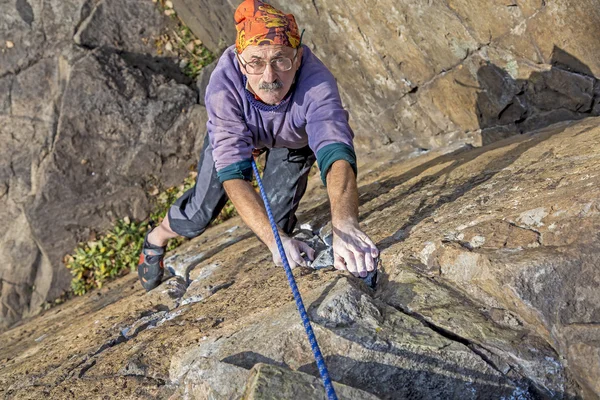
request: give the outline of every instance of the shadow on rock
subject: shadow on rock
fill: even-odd
[[[136,53],[124,51],[118,49],[101,47],[94,50],[95,56],[104,61],[103,65],[110,65],[109,60],[111,54],[116,54],[122,59],[131,67],[140,71],[142,76],[145,81],[150,81],[155,75],[160,75],[169,80],[173,80],[178,84],[183,84],[192,87],[193,80],[182,72],[178,65],[176,58],[158,57],[152,56],[148,54]],[[145,86],[149,86],[149,82],[141,82]]]
[[[248,370],[252,369],[256,364],[261,363],[278,366],[288,369],[291,368],[284,362],[279,362],[258,353],[251,351],[245,351],[223,358],[221,362],[234,365]],[[318,377],[318,370],[317,375]]]
[[[505,137],[533,132],[558,122],[575,120],[600,114],[600,82],[593,75],[590,69],[575,57],[555,46],[551,61],[552,67],[547,71],[532,73],[527,80],[513,79],[508,72],[491,63],[483,66],[478,70],[479,92],[475,111],[482,131],[482,141],[485,146],[478,149],[467,146],[424,163],[400,175],[359,187],[359,199],[361,206],[389,193],[398,186],[436,166],[451,163],[438,172],[421,179],[409,188],[380,205],[360,214],[360,220],[367,220],[372,214],[388,208],[412,194],[450,174],[455,170],[488,152],[499,148],[503,144],[491,144]],[[473,177],[458,186],[442,185],[438,192],[429,197],[441,196],[435,203],[430,203],[427,198],[423,199],[417,210],[395,234],[377,243],[379,249],[383,250],[409,236],[411,228],[445,204],[456,200],[474,188],[486,182],[499,172],[508,167],[525,152],[551,136],[545,132],[524,139],[517,147],[498,159],[492,159],[484,169],[484,173]],[[323,203],[304,213],[307,219],[324,218],[329,211],[329,203]]]
[[[343,384],[364,390],[383,399],[412,399],[453,398],[493,398],[498,389],[497,384],[488,384],[480,382],[471,382],[425,370],[400,368],[383,363],[358,361],[344,356],[336,355],[325,357],[332,379]],[[316,376],[320,376],[315,362],[301,367],[297,370]],[[352,371],[352,375],[337,376],[336,372],[341,370]],[[432,397],[432,393],[439,393],[439,397]],[[532,397],[523,396],[518,398],[528,399]],[[393,391],[385,390],[385,388],[393,388]]]
[[[600,84],[588,67],[574,56],[555,46],[553,50],[550,69],[541,72],[535,71],[526,79],[514,79],[508,71],[490,63],[481,67],[477,73],[480,91],[477,96],[476,113],[482,133],[482,143],[486,145],[495,141],[518,133],[522,134],[546,127],[557,122],[582,119],[586,117],[600,115]]]
[[[504,70],[492,64],[484,65],[478,72],[480,87],[476,109],[482,132],[483,144],[489,144],[517,133],[523,134],[535,131],[561,121],[575,120],[594,115],[600,115],[600,85],[585,65],[559,48],[554,48],[552,67],[549,71],[532,73],[528,80],[515,80]],[[483,173],[472,177],[458,186],[442,185],[437,192],[422,199],[416,211],[396,233],[377,244],[379,249],[383,250],[408,237],[412,227],[431,215],[444,204],[455,201],[474,188],[488,181],[495,175],[508,167],[527,151],[550,137],[556,132],[550,134],[541,132],[523,139],[519,145],[502,156],[491,160],[483,169]],[[503,145],[499,143],[472,150],[466,147],[424,163],[399,176],[359,187],[360,202],[364,204],[392,191],[396,187],[438,165],[451,162],[451,164],[434,174],[421,179],[409,188],[378,206],[361,214],[361,220],[365,220],[372,214],[388,208],[412,194],[450,174],[454,170],[492,150],[497,149]],[[433,204],[428,199],[440,196]]]

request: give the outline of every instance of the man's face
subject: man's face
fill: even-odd
[[[249,86],[252,90],[261,100],[267,104],[274,105],[280,103],[288,92],[293,82],[295,74],[301,64],[302,50],[300,47],[294,60],[295,49],[281,45],[264,45],[262,46],[248,46],[240,55],[242,59],[247,65],[247,71],[242,65],[241,69],[243,74],[247,77]],[[292,68],[287,71],[276,71],[276,65],[286,64],[280,60],[285,58],[292,60]],[[259,65],[262,63],[267,63],[263,74],[256,75],[246,72],[252,70],[252,65]]]

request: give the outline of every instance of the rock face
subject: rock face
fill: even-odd
[[[597,117],[578,124],[565,124],[495,146],[457,155],[453,160],[444,157],[430,160],[427,170],[421,167],[405,176],[421,175],[416,179],[392,179],[386,184],[364,188],[365,197],[376,198],[373,192],[386,192],[387,201],[373,200],[364,223],[377,227],[380,245],[388,252],[399,254],[415,268],[430,277],[438,277],[450,282],[462,292],[484,303],[491,317],[509,322],[511,318],[508,311],[532,326],[567,361],[571,372],[582,385],[590,399],[600,394],[599,380],[598,317],[599,313],[597,254],[599,219],[596,188],[596,165],[600,155],[597,143],[599,133]],[[378,223],[378,212],[392,203],[402,225]],[[390,272],[390,282],[395,281],[398,272]]]
[[[416,1],[412,0],[367,2],[352,2],[337,0],[315,0],[311,2],[286,2],[274,0],[271,4],[295,15],[301,29],[306,28],[303,40],[325,63],[337,78],[357,136],[357,147],[364,153],[384,151],[405,154],[421,149],[430,149],[454,143],[486,143],[517,133],[527,132],[559,121],[576,119],[599,114],[598,77],[600,73],[600,8],[598,0],[530,0],[516,1],[472,0]],[[233,13],[239,2],[200,2],[189,0],[174,0],[175,7],[181,17],[208,46],[217,52],[235,41]]]
[[[316,0],[310,3],[274,4],[296,14],[301,25],[309,29],[304,39],[336,74],[353,120],[360,152],[390,155],[390,160],[362,165],[360,179],[361,222],[382,252],[377,289],[330,268],[294,271],[320,344],[341,398],[419,398],[594,399],[600,396],[599,192],[600,134],[600,113],[599,9],[597,0],[471,1],[350,3],[337,0]],[[67,288],[70,278],[60,261],[66,252],[117,217],[145,218],[149,208],[145,187],[157,181],[167,185],[178,183],[196,157],[206,119],[197,92],[169,59],[159,56],[151,40],[167,26],[153,2],[144,0],[4,0],[0,22],[0,216],[4,228],[0,236],[0,330],[36,312],[41,304]],[[125,277],[96,292],[53,309],[0,335],[0,394],[7,398],[267,398],[284,393],[322,399],[316,367],[281,269],[271,265],[270,255],[237,218],[189,243],[167,259],[172,276],[151,293],[144,293],[133,275]],[[219,50],[234,40],[227,23],[236,4],[175,0],[177,10],[207,45]],[[325,192],[316,179],[309,190],[299,219],[311,226],[309,238],[324,228],[329,216]],[[451,144],[456,151],[445,154],[426,151]],[[427,154],[402,163],[399,156],[414,152]],[[466,143],[488,145],[478,149],[459,146]]]
[[[403,162],[382,160],[362,167],[359,182],[361,223],[381,251],[380,279],[374,291],[359,280],[330,268],[317,270],[297,269],[294,273],[332,378],[337,384],[339,398],[424,399],[598,399],[600,354],[598,316],[600,311],[598,258],[600,135],[600,117],[581,121],[556,124],[534,133],[508,138],[481,148],[429,154]],[[214,228],[171,253],[165,263],[174,275],[153,291],[145,294],[134,276],[126,276],[93,293],[57,307],[0,335],[0,394],[7,398],[83,398],[94,397],[196,399],[244,399],[285,397],[281,393],[292,393],[300,398],[323,398],[315,362],[282,269],[272,265],[270,254],[236,218]],[[326,231],[329,207],[323,187],[314,179],[298,216],[306,231]]]
[[[3,228],[0,238],[0,254],[3,258],[0,274],[0,330],[37,311],[43,302],[56,297],[69,287],[70,275],[62,263],[63,256],[73,249],[78,241],[87,240],[91,232],[103,229],[117,217],[145,218],[149,210],[145,186],[153,180],[172,185],[179,182],[196,159],[195,145],[204,130],[203,108],[197,105],[197,95],[172,61],[157,55],[152,38],[167,26],[156,6],[149,1],[57,1],[19,0],[3,2],[0,20],[0,149],[0,218]]]

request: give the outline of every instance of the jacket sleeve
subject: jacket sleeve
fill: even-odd
[[[321,172],[321,180],[326,186],[326,176],[331,166],[335,161],[342,160],[348,161],[357,174],[356,157],[353,144],[354,134],[348,123],[349,113],[343,108],[336,81],[331,73],[324,66],[320,72],[312,75],[307,83],[308,90],[305,94],[307,107],[306,116],[306,130],[311,148],[316,155],[318,165]]]
[[[252,135],[244,119],[242,99],[236,86],[241,83],[233,81],[239,74],[232,73],[235,69],[233,61],[224,54],[212,75],[207,88],[205,102],[208,115],[207,129],[210,139],[218,177],[221,182],[231,179],[242,179],[251,180]]]

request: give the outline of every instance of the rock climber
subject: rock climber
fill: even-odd
[[[290,267],[307,265],[302,254],[313,260],[315,251],[305,243],[290,237],[297,221],[295,213],[307,186],[308,174],[316,160],[330,200],[333,237],[334,267],[364,277],[376,268],[374,258],[378,256],[378,249],[358,225],[357,170],[352,131],[348,122],[348,112],[343,108],[335,78],[323,63],[302,43],[295,17],[258,0],[244,0],[234,13],[237,34],[235,44],[225,50],[209,80],[205,100],[208,115],[207,132],[199,163],[196,184],[172,205],[162,223],[147,234],[140,257],[137,273],[144,288],[150,290],[158,286],[163,278],[163,260],[168,240],[180,236],[191,238],[199,236],[219,213],[229,197],[243,220],[270,250],[277,265],[282,263],[262,200],[251,184],[253,151],[267,151],[263,180]]]

